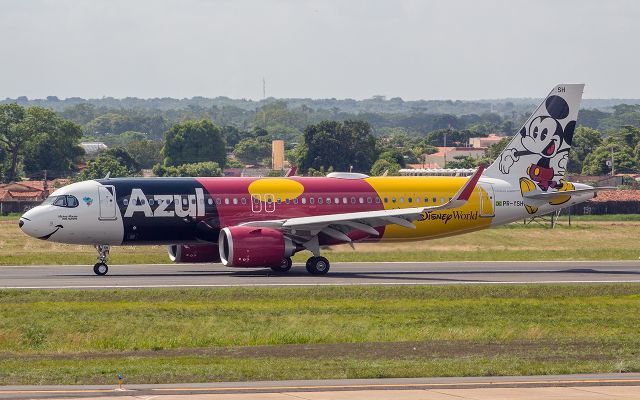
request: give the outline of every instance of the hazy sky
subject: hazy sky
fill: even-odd
[[[258,99],[262,97],[262,77],[266,79],[268,97],[367,98],[377,94],[408,99],[468,99],[514,97],[543,97],[555,83],[586,82],[585,98],[640,97],[640,1],[480,0],[459,1],[289,0],[183,0],[177,1],[149,0],[0,0],[0,98],[24,95],[34,98],[56,95],[60,97],[162,97],[223,96]]]

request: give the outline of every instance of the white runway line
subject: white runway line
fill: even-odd
[[[541,284],[592,284],[615,283],[640,283],[640,280],[547,280],[545,281],[498,281],[476,282],[469,281],[465,282],[372,282],[368,283],[360,282],[350,283],[346,282],[330,283],[276,283],[254,284],[185,284],[139,285],[84,285],[76,286],[72,285],[58,286],[0,286],[0,289],[110,289],[158,288],[213,288],[236,287],[298,287],[321,286],[394,286],[449,285],[523,285],[528,284],[532,285]]]

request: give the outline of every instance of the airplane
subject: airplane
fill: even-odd
[[[293,254],[303,251],[311,252],[305,267],[311,275],[324,275],[330,270],[330,263],[320,252],[326,246],[376,241],[422,240],[462,234],[550,213],[592,199],[601,188],[564,181],[566,167],[584,84],[559,84],[553,88],[500,155],[488,168],[481,167],[470,177],[398,177],[394,176],[372,177],[357,173],[334,172],[324,177],[235,178],[231,177],[165,178],[107,178],[74,183],[56,190],[40,205],[23,214],[18,225],[29,236],[54,242],[96,246],[99,261],[94,265],[94,274],[104,275],[108,273],[107,257],[112,245],[168,245],[170,259],[176,263],[219,262],[228,267],[249,268],[269,268],[279,272],[291,270]]]

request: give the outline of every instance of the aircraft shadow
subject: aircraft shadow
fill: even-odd
[[[380,281],[439,281],[462,282],[480,282],[495,281],[488,276],[509,274],[520,275],[539,275],[582,274],[605,275],[640,275],[640,271],[620,270],[574,269],[544,270],[535,271],[527,270],[486,270],[446,271],[396,271],[392,269],[388,271],[354,272],[332,269],[327,275],[320,278],[330,281],[338,279],[346,279]],[[234,270],[224,271],[186,271],[147,273],[119,274],[116,268],[108,277],[129,278],[171,277],[175,278],[196,277],[219,277],[247,279],[254,278],[267,278],[271,277],[283,279],[296,278],[312,278],[303,267],[295,266],[288,272],[282,273],[275,272],[269,269]],[[89,274],[57,274],[61,277],[85,277]],[[461,277],[469,275],[487,276],[485,279],[466,279]],[[298,281],[293,283],[306,283]],[[452,277],[443,277],[443,275]]]

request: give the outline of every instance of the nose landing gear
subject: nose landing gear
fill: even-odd
[[[102,276],[106,275],[108,271],[108,267],[106,263],[106,260],[110,249],[110,245],[97,245],[96,248],[99,254],[98,257],[98,262],[94,266],[93,270],[96,275]]]

